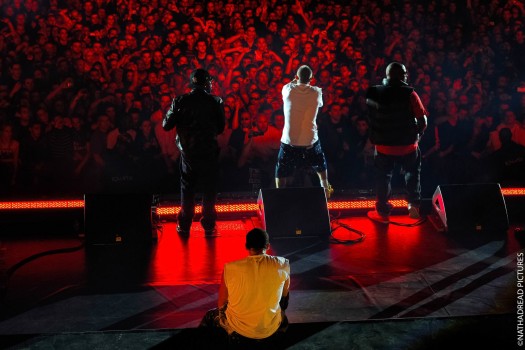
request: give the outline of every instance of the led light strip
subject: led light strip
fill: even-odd
[[[22,201],[4,202],[0,202],[0,210],[14,210],[37,209],[52,209],[75,208],[84,208],[84,200],[50,200],[48,201]]]
[[[504,196],[525,196],[525,188],[502,188],[501,191]]]
[[[258,210],[258,205],[253,203],[237,203],[235,204],[218,204],[215,206],[217,213],[233,213],[254,212]],[[176,215],[179,213],[181,206],[163,206],[156,208],[156,214],[160,216],[165,215]],[[195,208],[195,213],[200,214],[202,211],[202,206],[198,205]]]
[[[371,209],[375,207],[375,200],[353,200],[351,201],[331,201],[327,203],[328,210],[346,210],[367,209]],[[257,204],[241,203],[236,204],[219,204],[215,206],[218,213],[251,213],[255,212],[259,209]],[[169,215],[177,215],[180,210],[180,206],[165,206],[161,207],[157,207],[155,213],[160,216]],[[396,208],[400,207],[405,208],[408,206],[406,200],[391,200],[390,203]],[[195,207],[195,213],[202,213],[202,208],[200,205]]]
[[[24,201],[18,201],[0,202],[0,211],[43,209],[71,209],[84,207],[84,199],[75,199],[73,200],[56,200]],[[370,209],[375,207],[375,200],[353,200],[341,201],[331,200],[327,202],[328,210],[347,210]],[[259,206],[255,203],[237,203],[233,204],[217,204],[216,209],[218,213],[250,213],[257,212]],[[177,215],[180,210],[180,206],[160,206],[155,209],[156,215],[162,216]],[[502,188],[501,192],[505,196],[525,196],[525,188]],[[395,208],[406,207],[407,203],[406,200],[391,200],[390,202]],[[202,213],[202,206],[199,205],[194,208],[196,213]]]

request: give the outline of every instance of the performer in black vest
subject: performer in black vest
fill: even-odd
[[[394,61],[386,67],[386,77],[381,85],[370,87],[366,94],[366,102],[369,109],[369,118],[372,142],[375,146],[375,155],[374,159],[376,191],[376,210],[368,213],[369,218],[379,222],[388,223],[392,206],[388,201],[391,196],[391,182],[394,167],[397,163],[404,169],[409,216],[416,219],[420,218],[419,209],[421,194],[420,178],[421,166],[421,153],[418,146],[418,142],[427,126],[427,112],[418,95],[407,83],[408,74],[404,65]]]
[[[181,178],[181,210],[178,215],[178,222],[177,231],[184,236],[189,235],[194,212],[196,191],[199,186],[202,191],[203,199],[203,204],[201,224],[207,236],[213,236],[217,234],[216,223],[217,214],[215,208],[219,168],[218,162],[219,148],[216,137],[223,132],[225,125],[225,117],[223,100],[219,97],[210,94],[212,87],[212,79],[209,73],[203,69],[196,69],[191,73],[190,82],[193,89],[190,93],[175,98],[163,121],[163,127],[166,131],[177,127],[176,143],[181,152],[180,168]]]

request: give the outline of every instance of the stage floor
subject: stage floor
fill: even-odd
[[[525,238],[522,222],[512,222],[508,232],[499,234],[471,233],[452,234],[440,231],[429,219],[418,226],[403,213],[392,217],[393,224],[386,225],[373,222],[362,213],[346,213],[332,220],[332,226],[341,225],[330,237],[306,237],[272,238],[270,254],[287,257],[291,263],[291,298],[287,315],[298,336],[286,344],[285,348],[350,348],[413,348],[429,332],[434,335],[468,320],[482,323],[488,330],[484,335],[482,326],[476,326],[476,334],[491,339],[488,328],[512,326],[504,337],[515,344],[516,334],[517,277],[517,258]],[[54,349],[89,348],[179,348],[181,331],[190,330],[197,326],[205,312],[216,305],[218,286],[224,263],[246,256],[244,238],[247,231],[261,224],[257,216],[248,216],[218,221],[220,237],[206,238],[198,222],[194,222],[190,238],[179,237],[175,222],[159,222],[156,241],[148,245],[126,244],[86,245],[83,238],[73,233],[56,235],[51,232],[24,232],[19,235],[0,236],[0,269],[3,275],[0,332],[4,343],[15,349],[45,348],[52,343]],[[502,339],[501,331],[494,339]]]

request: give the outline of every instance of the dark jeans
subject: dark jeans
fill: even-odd
[[[275,178],[282,178],[291,176],[296,168],[309,166],[314,168],[317,173],[319,173],[327,169],[327,164],[324,153],[321,147],[320,141],[316,141],[311,147],[299,147],[281,143],[276,166],[275,169]]]
[[[178,215],[178,223],[181,228],[185,230],[189,230],[194,216],[195,208],[195,196],[198,189],[202,191],[202,216],[201,223],[205,231],[212,230],[215,226],[217,215],[215,207],[219,169],[217,157],[190,160],[181,155],[180,165],[181,181],[181,209]]]
[[[392,195],[391,182],[394,168],[396,164],[400,165],[404,171],[405,175],[405,187],[407,194],[407,199],[408,203],[414,206],[419,207],[421,196],[420,174],[421,172],[421,153],[418,147],[416,151],[406,155],[398,156],[387,155],[376,152],[374,159],[376,194],[376,210],[383,215],[389,215],[392,209],[392,205],[388,201]]]
[[[288,328],[289,322],[284,312],[282,310],[282,320],[281,324],[275,333],[268,338],[260,339],[253,339],[242,336],[234,331],[232,334],[228,334],[220,324],[220,313],[218,308],[207,311],[200,324],[199,328],[207,330],[209,335],[215,338],[216,343],[227,342],[228,345],[233,348],[242,344],[249,346],[250,349],[259,348],[258,346],[264,346],[264,348],[270,348],[270,345],[279,341]]]

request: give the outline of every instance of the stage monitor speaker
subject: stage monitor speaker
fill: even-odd
[[[264,229],[268,232],[270,238],[281,237],[328,237],[331,231],[330,222],[325,193],[323,188],[319,187],[304,187],[296,188],[261,189],[258,198],[258,213]]]
[[[452,232],[506,232],[509,226],[506,204],[499,184],[495,183],[489,183],[487,184],[469,184],[439,185],[434,192],[432,199],[433,207],[446,231]]]
[[[85,194],[84,199],[84,228],[87,243],[95,245],[116,244],[146,244],[152,242],[152,204],[153,196],[150,194]]]

